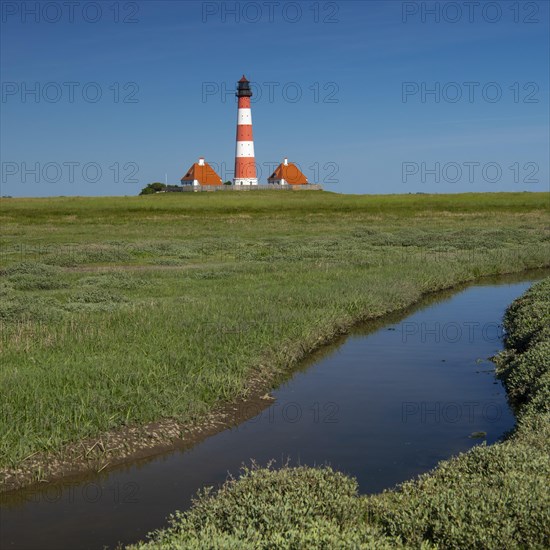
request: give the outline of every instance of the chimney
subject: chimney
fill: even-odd
[[[286,166],[288,165],[288,158],[284,158],[283,164]]]
[[[201,166],[204,166],[205,162],[204,164],[204,157],[200,157],[199,160],[198,164]]]

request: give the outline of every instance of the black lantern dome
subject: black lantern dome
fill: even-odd
[[[246,79],[247,78],[243,75],[241,79],[238,81],[237,86],[236,96],[239,97],[250,97],[253,95],[251,90],[250,87],[250,82]]]

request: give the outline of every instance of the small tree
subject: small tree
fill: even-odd
[[[140,195],[145,195],[154,194],[165,190],[167,186],[164,184],[159,182],[149,183],[146,187],[144,187],[140,193]]]

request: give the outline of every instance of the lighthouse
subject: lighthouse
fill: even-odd
[[[238,98],[238,111],[236,141],[235,166],[234,178],[233,182],[235,186],[245,186],[258,185],[255,162],[250,99],[252,95],[249,82],[244,75],[238,82],[236,94]]]

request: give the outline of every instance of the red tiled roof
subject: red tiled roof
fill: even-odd
[[[204,166],[198,163],[194,163],[184,176],[182,177],[180,181],[192,181],[197,180],[200,185],[222,185],[222,180],[214,170],[208,163],[204,162]]]
[[[298,185],[307,184],[308,182],[306,177],[294,163],[289,162],[287,165],[281,163],[270,177],[268,180],[277,180],[284,179],[288,184],[293,185]]]

